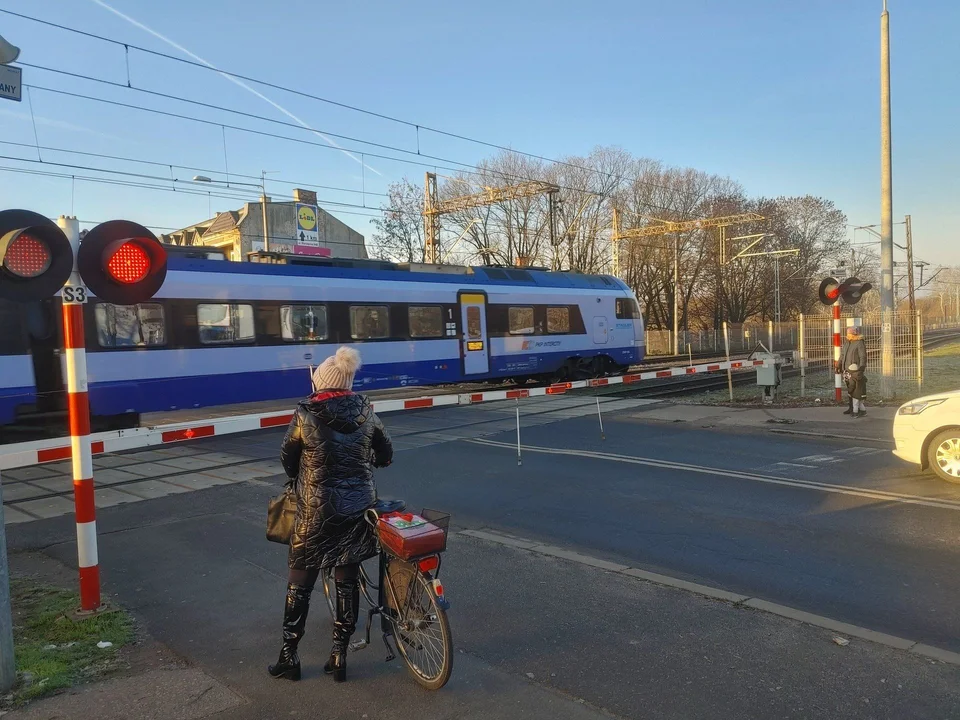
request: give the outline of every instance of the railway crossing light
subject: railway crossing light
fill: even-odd
[[[833,305],[839,297],[840,282],[833,277],[826,277],[821,283],[819,287],[818,294],[820,302],[825,305]]]
[[[858,277],[850,277],[841,282],[833,277],[827,277],[820,284],[818,294],[820,302],[825,305],[832,305],[839,300],[848,305],[855,305],[865,293],[872,289],[872,284],[868,282],[862,282]]]
[[[88,232],[79,246],[77,262],[80,275],[92,294],[107,302],[120,305],[133,305],[152,298],[164,283],[167,267],[167,253],[157,238],[145,227],[129,221],[117,220],[102,223]]]
[[[70,244],[63,232],[55,223],[40,214],[25,210],[11,209],[0,211],[0,298],[22,302],[36,301],[56,295],[67,281],[73,268],[73,257]]]
[[[872,289],[872,284],[868,282],[861,282],[857,277],[852,277],[845,280],[841,286],[840,291],[844,304],[852,305],[856,304],[866,292]]]
[[[123,305],[133,305],[153,297],[163,284],[167,268],[167,255],[161,243],[147,228],[129,221],[117,220],[103,223],[90,230],[79,244],[76,261],[80,277],[91,293],[106,302]],[[69,280],[74,266],[73,248],[63,230],[45,216],[27,210],[9,209],[0,212],[0,298],[21,302],[31,302],[55,296]],[[85,302],[86,293],[81,292],[79,302]]]

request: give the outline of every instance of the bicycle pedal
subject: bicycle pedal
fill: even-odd
[[[349,648],[352,651],[359,651],[369,646],[369,642],[365,640],[358,640],[350,643]]]

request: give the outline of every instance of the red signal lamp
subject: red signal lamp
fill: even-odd
[[[31,302],[51,297],[57,293],[68,279],[73,267],[73,256],[71,246],[65,235],[55,223],[40,214],[24,210],[0,210],[0,298],[22,302]]]
[[[82,278],[92,293],[102,300],[118,305],[132,305],[152,298],[162,285],[166,275],[167,263],[167,254],[159,240],[145,227],[129,221],[117,220],[103,223],[89,231],[80,244],[78,255],[78,267]]]
[[[833,305],[841,294],[841,284],[836,278],[830,277],[826,277],[821,283],[819,287],[818,294],[820,302],[825,305]]]

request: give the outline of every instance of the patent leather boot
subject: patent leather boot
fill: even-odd
[[[301,666],[297,650],[298,645],[304,634],[310,596],[312,589],[294,584],[288,584],[283,623],[283,642],[277,663],[268,667],[269,674],[275,678],[286,678],[293,681],[298,681],[301,677]]]
[[[333,644],[330,656],[323,670],[328,674],[332,674],[335,682],[343,682],[346,678],[346,659],[350,639],[355,631],[359,606],[359,586],[356,578],[336,581],[336,615],[333,632]]]

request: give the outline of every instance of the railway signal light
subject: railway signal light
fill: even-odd
[[[819,287],[818,294],[820,302],[825,305],[832,305],[837,299],[839,295],[840,282],[832,277],[826,277],[821,283]]]
[[[818,294],[820,302],[825,305],[832,305],[840,300],[849,305],[856,304],[866,292],[872,289],[872,284],[868,282],[863,282],[856,277],[852,277],[839,281],[833,277],[827,277],[820,284]]]
[[[70,244],[63,232],[56,224],[44,216],[27,210],[12,209],[0,211],[0,298],[22,302],[36,301],[55,295],[68,280],[73,268],[73,257]]]
[[[845,280],[840,289],[842,299],[845,304],[852,305],[856,304],[866,292],[872,289],[872,284],[868,282],[863,282],[854,276]]]
[[[80,275],[92,294],[107,302],[122,305],[132,305],[149,299],[160,289],[166,276],[167,262],[166,252],[157,238],[145,227],[129,221],[116,220],[102,223],[88,232],[79,246],[77,261]]]

